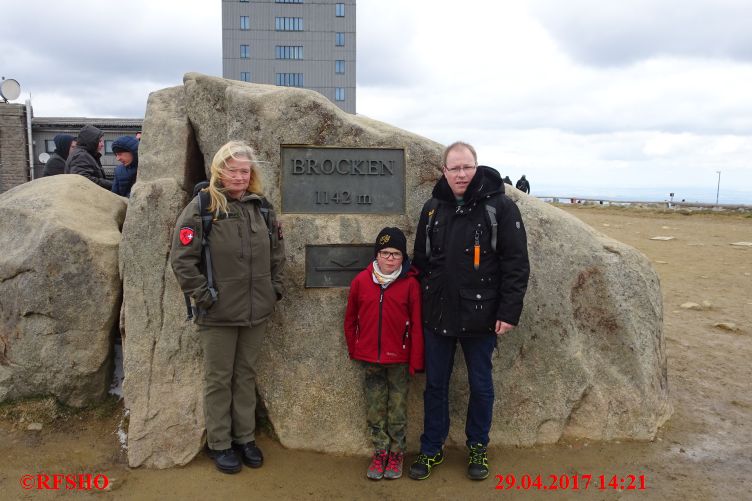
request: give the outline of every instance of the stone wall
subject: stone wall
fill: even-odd
[[[28,181],[28,153],[26,111],[25,104],[0,103],[0,194]]]

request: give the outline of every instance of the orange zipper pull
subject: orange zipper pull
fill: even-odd
[[[473,264],[474,264],[474,268],[476,271],[479,269],[480,259],[480,252],[479,237],[479,233],[477,229],[475,233],[474,257]]]

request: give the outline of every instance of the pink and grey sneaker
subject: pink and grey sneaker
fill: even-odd
[[[383,477],[387,479],[397,479],[402,476],[402,472],[404,457],[404,453],[400,452],[390,452],[388,457],[385,471]]]
[[[387,460],[388,454],[386,450],[376,450],[373,454],[371,463],[368,469],[367,474],[367,478],[374,480],[379,480],[383,478],[385,473],[385,468]]]

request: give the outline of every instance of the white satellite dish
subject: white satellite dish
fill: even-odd
[[[46,164],[49,159],[50,159],[50,155],[46,152],[42,152],[38,157],[41,163]]]
[[[16,99],[20,96],[20,92],[21,88],[19,83],[14,79],[3,79],[0,85],[0,96],[7,102]]]

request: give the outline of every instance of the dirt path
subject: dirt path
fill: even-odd
[[[447,460],[426,481],[418,482],[405,478],[395,481],[370,482],[364,478],[366,460],[286,450],[267,437],[259,440],[268,460],[263,468],[229,476],[217,472],[203,455],[185,467],[162,471],[126,468],[114,431],[120,419],[119,410],[82,413],[51,421],[40,431],[27,431],[28,421],[34,421],[33,408],[6,409],[0,423],[0,499],[31,499],[50,495],[38,490],[23,490],[20,481],[24,474],[105,474],[110,483],[107,499],[195,499],[222,496],[232,499],[501,499],[657,499],[680,500],[707,499],[751,499],[752,486],[752,248],[729,245],[734,242],[752,241],[752,218],[739,215],[690,215],[609,208],[576,206],[565,209],[607,235],[640,249],[654,264],[662,280],[671,398],[675,412],[653,443],[601,443],[584,441],[545,447],[492,449],[490,463],[492,474],[542,475],[544,485],[550,485],[550,475],[592,475],[593,480],[587,490],[528,490],[496,491],[496,479],[473,483],[464,477],[465,452],[450,449]],[[599,476],[625,478],[644,475],[646,491],[599,490]],[[736,324],[738,330],[726,331],[713,325],[723,322]],[[707,304],[700,310],[683,309],[682,303]],[[81,496],[81,491],[57,491],[62,496]],[[669,241],[649,240],[654,236],[673,236]]]

